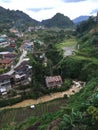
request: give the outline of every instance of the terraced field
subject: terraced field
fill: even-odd
[[[19,124],[19,123],[24,121],[28,119],[29,117],[34,116],[40,116],[44,114],[45,113],[53,112],[58,110],[61,106],[63,106],[68,102],[63,98],[59,99],[57,99],[46,103],[35,105],[35,107],[36,108],[32,109],[29,107],[22,108],[12,109],[7,109],[0,111],[0,129],[5,128],[7,127],[5,126],[9,126],[9,128],[15,126],[13,125]]]

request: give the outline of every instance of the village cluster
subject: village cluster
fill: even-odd
[[[15,46],[15,41],[10,39],[10,41],[7,36],[1,36],[0,39],[0,47],[6,47],[10,46],[11,49],[13,49],[13,51],[9,51],[5,52],[6,51],[0,52],[0,69],[3,70],[5,69],[9,72],[5,72],[0,75],[0,93],[3,95],[7,94],[7,93],[13,86],[18,85],[25,85],[30,83],[32,74],[32,66],[30,66],[28,60],[30,59],[23,59],[23,54],[19,57],[17,53],[15,53],[14,49],[16,45]],[[24,48],[30,49],[29,44],[29,42],[27,46],[27,42],[24,43]],[[31,44],[30,42],[30,46],[32,46]],[[23,51],[22,53],[24,53]],[[16,60],[17,59],[19,60]],[[19,63],[16,63],[17,62]]]
[[[34,48],[34,43],[28,40],[25,40],[24,42],[19,49],[20,49],[21,54],[22,53],[20,57],[15,51],[16,46],[15,41],[13,38],[10,38],[4,34],[0,36],[0,48],[6,48],[6,47],[10,48],[9,51],[4,51],[0,52],[0,70],[4,71],[1,75],[0,73],[0,91],[1,95],[6,95],[9,90],[10,90],[16,86],[26,85],[30,83],[32,79],[32,66],[29,65],[29,58],[26,58],[27,52],[30,51],[32,52]],[[47,88],[52,88],[56,86],[61,86],[63,82],[61,76],[46,76],[45,80]],[[14,33],[16,36],[21,37],[23,36],[22,32],[21,35],[17,30],[13,29],[9,30]],[[4,69],[6,69],[6,73],[4,70]]]

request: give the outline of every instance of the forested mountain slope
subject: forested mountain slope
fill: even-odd
[[[33,19],[25,13],[21,11],[18,10],[14,11],[16,10],[12,10],[6,9],[0,6],[0,29],[2,32],[2,29],[8,29],[13,27],[16,28],[21,29],[22,31],[31,26],[41,26],[39,25],[43,26],[51,28],[50,27],[66,28],[70,28],[75,26],[73,22],[73,21],[70,20],[69,17],[62,15],[64,14],[57,13],[56,15],[49,19],[45,20],[41,21],[43,22],[36,21],[38,20]]]
[[[67,28],[70,28],[75,26],[73,22],[74,21],[71,21],[69,17],[63,15],[63,14],[58,13],[50,19],[44,20],[42,22],[43,25],[47,27],[54,27],[65,28],[63,27]]]
[[[16,10],[12,10],[6,9],[2,7],[0,7],[0,29],[5,28],[5,29],[14,27],[17,28],[25,28],[29,26],[34,26],[39,24],[39,22],[33,19],[23,12],[18,10],[14,11]]]

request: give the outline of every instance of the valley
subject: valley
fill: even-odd
[[[28,16],[22,12],[18,11],[11,11],[0,7],[0,10],[6,14],[4,18],[1,12],[2,19],[0,19],[0,72],[0,129],[3,130],[97,130],[98,126],[98,22],[97,20],[98,16],[90,17],[86,20],[76,25],[67,17],[59,13],[58,13],[50,19],[44,20],[40,23],[37,21],[33,20]],[[9,17],[7,22],[9,23],[6,24],[7,12]],[[16,21],[20,18],[20,22]],[[14,14],[16,17],[14,20]],[[24,22],[23,26],[21,22]],[[4,24],[6,25],[3,29]],[[17,24],[14,23],[15,20]],[[30,107],[33,106],[33,108]]]

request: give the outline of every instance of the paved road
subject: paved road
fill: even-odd
[[[19,59],[18,63],[12,68],[11,69],[9,72],[3,74],[5,74],[10,75],[14,73],[14,68],[18,67],[23,61],[27,54],[27,51],[25,50],[23,50],[22,54]]]
[[[23,55],[21,55],[19,60],[15,67],[13,68],[15,68],[20,65],[23,61],[23,60],[26,56],[27,55],[27,51],[25,50],[24,49],[22,54]]]

